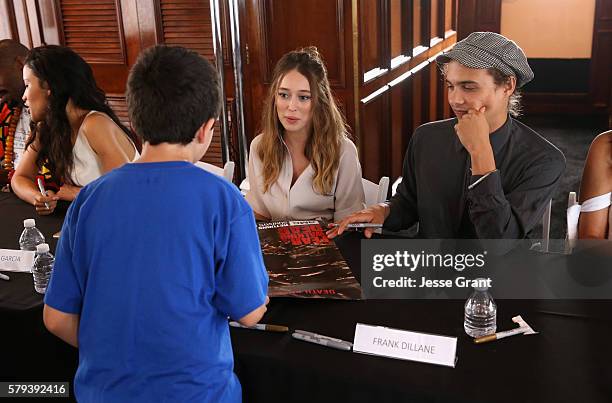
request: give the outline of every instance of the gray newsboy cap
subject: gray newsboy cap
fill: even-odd
[[[466,67],[480,69],[495,68],[507,75],[514,75],[517,79],[517,87],[519,88],[533,79],[534,75],[521,48],[513,41],[508,39],[502,35],[491,32],[473,32],[466,38],[456,43],[452,49],[436,58],[436,63],[447,63],[453,59]]]

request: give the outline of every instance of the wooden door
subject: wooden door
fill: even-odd
[[[245,11],[244,34],[242,40],[244,74],[246,135],[249,141],[259,133],[261,114],[276,62],[287,52],[303,47],[312,45],[317,46],[327,67],[332,90],[351,127],[354,125],[353,102],[351,19],[351,0],[246,0]]]

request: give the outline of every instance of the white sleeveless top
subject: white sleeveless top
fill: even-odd
[[[102,176],[103,172],[101,160],[91,147],[87,139],[82,130],[82,125],[81,123],[73,148],[73,169],[68,175],[70,183],[76,186],[84,186]],[[99,113],[109,119],[110,118],[106,113],[91,110],[86,117],[94,113]],[[134,160],[140,156],[133,142],[128,138],[135,151]]]
[[[609,223],[608,228],[608,239],[612,239],[612,208],[610,208],[612,201],[612,192],[608,192],[608,193],[594,197],[583,202],[583,205],[577,204],[569,207],[567,211],[568,239],[572,240],[577,238],[579,216],[581,212],[592,212],[608,208],[609,212],[608,219]]]

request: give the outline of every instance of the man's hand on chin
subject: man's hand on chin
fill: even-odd
[[[457,124],[454,126],[456,133],[465,149],[470,153],[472,166],[472,175],[482,175],[496,169],[493,151],[490,141],[490,127],[485,116],[486,109],[484,106],[477,110],[471,109],[459,119]]]

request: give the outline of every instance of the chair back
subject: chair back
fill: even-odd
[[[542,219],[542,244],[543,242],[542,248],[544,252],[548,252],[549,250],[550,236],[551,218],[552,202],[551,198],[547,203]]]
[[[203,169],[216,175],[224,178],[231,183],[232,182],[235,165],[234,161],[227,161],[223,169],[215,165],[200,161],[196,161],[195,165],[202,169]]]
[[[372,182],[366,179],[362,178],[362,183],[364,191],[365,198],[365,202],[366,206],[370,206],[379,203],[384,202],[387,198],[388,189],[389,185],[389,178],[385,176],[382,176],[378,184]]]

